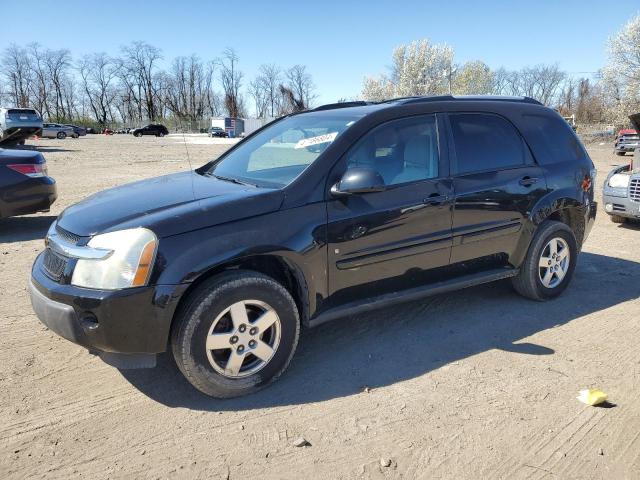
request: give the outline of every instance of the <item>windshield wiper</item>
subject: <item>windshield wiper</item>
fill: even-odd
[[[208,174],[220,180],[226,181],[237,184],[241,185],[245,185],[256,186],[256,185],[246,182],[241,181],[238,179],[230,177],[223,176],[212,173]]]

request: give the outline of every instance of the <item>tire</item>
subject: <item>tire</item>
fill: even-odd
[[[615,152],[617,156],[625,156],[626,154],[626,152],[622,152],[616,151],[618,152]]]
[[[138,137],[142,137],[142,133],[136,133],[134,136],[140,138]]]
[[[166,135],[162,132],[161,132],[157,135],[160,137],[164,137]]]
[[[79,137],[79,135],[77,134],[73,134],[72,137],[74,139],[78,139]]]
[[[611,220],[613,223],[620,224],[626,223],[627,219],[624,217],[617,215],[610,215]]]
[[[300,332],[300,322],[296,304],[287,290],[272,278],[256,272],[244,270],[238,270],[223,273],[208,280],[191,293],[175,318],[171,336],[172,351],[178,367],[188,381],[196,388],[207,395],[217,398],[230,398],[253,393],[265,387],[278,378],[288,366],[296,350]],[[259,318],[267,318],[263,309],[267,309],[273,322],[268,328],[254,333],[252,325],[256,325]],[[246,329],[242,330],[244,323],[232,317],[230,309],[231,305],[245,312]],[[207,340],[217,334],[221,349],[206,349]],[[265,343],[272,346],[265,361],[250,352],[263,350]],[[237,355],[244,355],[236,370],[230,366],[230,358]]]
[[[578,248],[574,233],[566,224],[560,222],[548,220],[539,225],[531,243],[526,257],[520,268],[519,274],[511,279],[514,289],[522,296],[539,301],[544,301],[557,297],[566,289],[574,273],[578,254]],[[557,248],[558,253],[564,252],[564,248],[568,249],[568,260],[552,257],[551,253],[547,248],[552,240],[563,249]],[[547,275],[550,267],[552,271],[551,279],[546,286],[542,279],[548,280]],[[549,258],[551,267],[545,266],[540,266],[544,258]],[[553,267],[558,264],[558,270],[553,274]],[[564,274],[560,280],[560,273]]]
[[[61,139],[61,140],[66,138],[66,133],[61,131],[57,133],[56,138]]]

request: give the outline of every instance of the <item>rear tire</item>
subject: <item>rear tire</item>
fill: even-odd
[[[206,281],[190,294],[177,316],[172,327],[171,341],[174,358],[181,372],[194,387],[207,395],[218,398],[229,398],[253,393],[265,387],[278,378],[288,366],[296,350],[300,331],[300,323],[296,304],[287,290],[272,278],[254,271],[238,270],[223,273]]]
[[[624,156],[627,154],[624,152],[616,152],[616,155],[619,156]]]
[[[574,233],[566,224],[556,221],[548,220],[539,225],[531,243],[526,257],[517,276],[512,278],[514,289],[522,296],[539,301],[544,301],[557,297],[566,289],[572,278],[576,265],[578,253],[578,248]],[[554,254],[554,243],[556,253]],[[559,267],[554,271],[555,266]]]
[[[627,219],[624,217],[617,215],[610,215],[611,221],[614,223],[618,224],[622,224],[626,223]]]
[[[66,136],[67,136],[65,132],[58,132],[56,136],[57,138],[61,140],[66,138]]]

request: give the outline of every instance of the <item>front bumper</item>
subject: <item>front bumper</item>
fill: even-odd
[[[636,219],[640,219],[640,202],[633,201],[627,196],[623,197],[610,195],[603,193],[603,200],[605,207],[605,212],[610,215],[615,215],[627,218]]]
[[[635,149],[640,148],[640,145],[636,144],[619,144],[614,147],[615,151],[618,152],[630,153],[635,151]]]
[[[57,283],[45,275],[42,269],[42,254],[40,254],[33,265],[29,290],[34,311],[43,324],[62,337],[97,353],[106,352],[126,354],[152,354],[164,352],[167,346],[172,319],[180,298],[189,285],[163,285],[142,287],[113,291],[94,290]]]

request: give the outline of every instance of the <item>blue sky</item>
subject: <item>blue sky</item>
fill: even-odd
[[[80,2],[0,0],[2,24],[0,31],[0,48],[12,42],[23,44],[36,41],[49,48],[69,48],[76,57],[96,50],[116,54],[120,46],[135,40],[143,40],[161,48],[167,61],[176,56],[195,53],[204,59],[214,59],[227,45],[237,49],[246,85],[262,63],[275,63],[285,67],[298,63],[307,65],[317,86],[320,103],[328,103],[342,97],[357,97],[364,76],[385,72],[390,62],[392,49],[399,44],[423,38],[439,43],[446,42],[455,49],[457,63],[480,58],[493,68],[503,66],[513,69],[540,63],[558,63],[561,68],[575,75],[598,70],[606,61],[606,40],[634,15],[640,12],[640,2],[631,0],[603,1],[550,0],[524,1],[514,0],[456,1],[367,1],[357,2],[326,0],[321,2],[240,0],[233,2],[151,0],[147,2],[110,0],[103,2]]]

